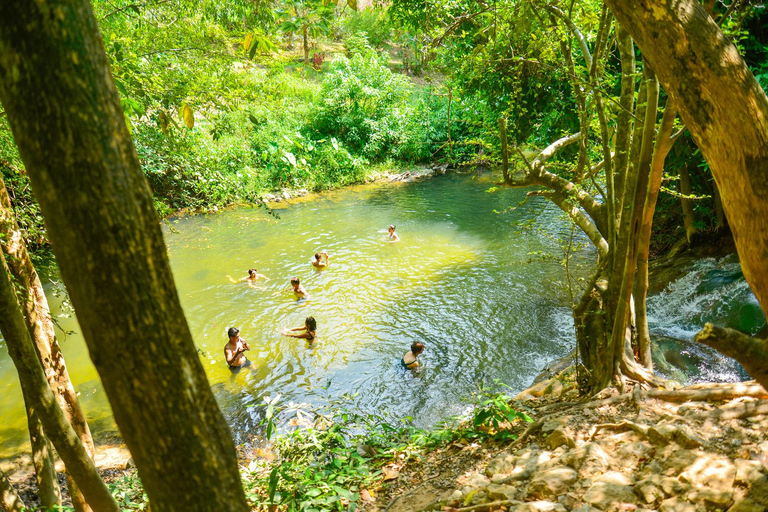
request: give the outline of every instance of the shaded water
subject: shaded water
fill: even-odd
[[[512,211],[503,211],[525,198],[525,190],[504,189],[489,193],[490,182],[466,176],[447,176],[424,182],[349,188],[278,208],[279,221],[260,208],[241,208],[217,214],[175,220],[165,234],[180,298],[214,392],[237,438],[253,429],[258,420],[256,407],[265,395],[282,393],[285,401],[319,404],[347,393],[358,393],[350,405],[361,411],[413,417],[418,425],[428,425],[467,408],[462,399],[479,386],[499,379],[517,390],[527,385],[545,362],[564,354],[572,343],[572,329],[562,267],[554,259],[543,259],[536,254],[557,252],[551,238],[563,238],[571,231],[559,212],[538,198]],[[101,430],[111,423],[108,407],[81,340],[75,333],[64,342],[64,352],[88,414]],[[0,426],[1,451],[6,454],[26,443],[23,408],[14,372],[4,349],[0,361],[0,416],[12,419]],[[232,379],[223,358],[226,328],[236,325],[253,349],[245,354],[255,365]],[[313,344],[279,335],[281,328],[300,326],[309,314],[318,320],[318,340]],[[398,363],[413,341],[425,342],[424,369],[416,375],[402,369]],[[252,266],[271,279],[261,288],[230,284],[226,276],[241,277]],[[291,293],[273,294],[288,285],[289,276],[298,276],[311,295],[307,302],[297,302]],[[330,267],[320,272],[309,265],[310,256],[322,249],[331,254]],[[396,223],[401,242],[386,242],[386,225]],[[520,225],[534,220],[540,231],[519,231]],[[73,319],[60,319],[62,328],[79,331]]]

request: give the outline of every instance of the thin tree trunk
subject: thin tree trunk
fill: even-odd
[[[637,245],[637,271],[634,294],[637,319],[637,336],[640,362],[649,370],[653,371],[650,336],[647,315],[646,303],[648,286],[648,263],[652,224],[663,175],[664,161],[673,143],[671,136],[677,111],[673,101],[667,101],[664,114],[655,144],[648,185],[648,191],[643,208],[641,228]]]
[[[716,222],[715,227],[718,232],[726,227],[726,220],[723,207],[720,193],[719,188],[716,182],[713,182],[715,212],[716,214]]]
[[[624,185],[624,177],[626,176],[629,159],[629,152],[632,130],[632,114],[634,106],[634,99],[636,66],[634,44],[628,32],[619,24],[617,26],[618,44],[621,66],[621,84],[620,107],[617,117],[617,130],[615,148],[615,182],[614,186],[616,190],[623,191]]]
[[[32,407],[37,411],[45,432],[63,461],[91,505],[100,512],[119,512],[119,508],[99,475],[97,470],[81,443],[77,435],[59,406],[46,378],[36,353],[16,297],[15,291],[4,256],[0,253],[0,328],[10,355],[18,372],[26,397],[30,399]]]
[[[0,507],[6,512],[22,512],[27,509],[13,486],[3,471],[0,469]]]
[[[34,467],[40,505],[44,510],[49,510],[61,504],[61,491],[56,474],[53,448],[45,433],[36,409],[25,388],[22,383],[22,391],[26,409],[32,454],[33,467]]]
[[[129,135],[90,3],[86,0],[0,3],[0,97],[41,208],[60,268],[94,364],[100,376],[117,423],[130,450],[155,512],[175,510],[198,511],[226,508],[232,512],[249,510],[240,482],[236,455],[229,429],[213,397],[178,298],[152,197]],[[93,509],[99,509],[80,485]]]
[[[503,117],[499,117],[498,122],[500,134],[501,147],[502,165],[503,179],[505,185],[511,185],[511,177],[509,171],[509,167],[508,146],[506,128],[506,119]]]
[[[304,65],[309,65],[309,50],[308,29],[308,25],[304,25],[302,34],[303,36]]]
[[[692,199],[688,198],[692,193],[691,181],[686,163],[679,168],[680,192],[683,197],[680,198],[681,202],[681,208],[683,219],[683,223],[688,243],[690,244],[694,236],[698,234],[699,230],[695,225],[695,213],[693,207],[693,203]]]
[[[27,327],[49,383],[60,406],[80,438],[89,455],[93,460],[95,452],[92,436],[72,383],[57,339],[46,296],[38,275],[26,249],[23,236],[14,216],[9,196],[2,177],[0,177],[0,249],[6,256],[9,268],[18,285],[17,289]],[[71,475],[66,473],[68,491],[76,512],[89,512],[90,510]]]

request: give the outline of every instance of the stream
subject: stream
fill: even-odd
[[[494,189],[490,177],[450,175],[411,183],[360,185],[274,205],[274,215],[258,207],[241,207],[215,214],[171,219],[164,232],[182,305],[211,386],[238,443],[257,430],[263,397],[281,394],[281,403],[320,405],[343,398],[350,409],[396,419],[410,417],[418,426],[428,426],[470,408],[465,399],[480,387],[503,381],[514,392],[524,389],[547,362],[565,355],[573,346],[573,329],[560,247],[572,234],[561,212],[540,197],[522,203],[527,189]],[[734,260],[723,259],[695,260],[663,291],[649,298],[651,329],[660,342],[656,352],[663,374],[686,380],[738,380],[747,378],[738,364],[686,342],[705,320],[756,330],[766,323]],[[96,439],[108,439],[115,431],[110,409],[61,286],[53,283],[47,287],[65,357]],[[4,346],[0,350],[0,458],[28,450],[25,415],[17,376]],[[252,348],[246,354],[254,365],[232,377],[222,356],[228,327],[237,326]],[[281,329],[301,326],[310,314],[318,321],[318,337],[314,344],[280,335]],[[400,367],[399,360],[415,340],[426,344],[422,371],[413,373]],[[590,275],[594,251],[580,250],[570,263],[575,277]],[[255,287],[230,283],[226,276],[244,277],[250,267],[271,279]],[[281,292],[296,275],[309,292],[308,301],[296,301],[291,292]],[[328,251],[331,265],[320,271],[310,265],[310,258],[317,251]],[[386,226],[396,223],[401,242],[387,243]],[[576,232],[574,242],[587,247],[588,241]]]

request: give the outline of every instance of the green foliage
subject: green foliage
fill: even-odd
[[[344,21],[344,29],[348,36],[363,35],[373,48],[382,49],[386,48],[392,39],[393,35],[393,30],[389,18],[384,10],[373,8],[369,8],[362,11],[351,13]]]

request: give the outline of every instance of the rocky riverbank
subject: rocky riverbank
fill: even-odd
[[[529,409],[536,422],[509,426],[519,431],[519,439],[508,445],[456,443],[419,461],[397,468],[397,478],[383,484],[368,509],[390,512],[432,510],[456,512],[509,511],[519,512],[620,511],[702,512],[706,511],[765,512],[768,501],[768,393],[755,383],[698,385],[671,391],[634,389],[621,394],[616,390],[606,390],[588,401],[579,401],[565,378],[547,380],[519,395],[519,407]]]

